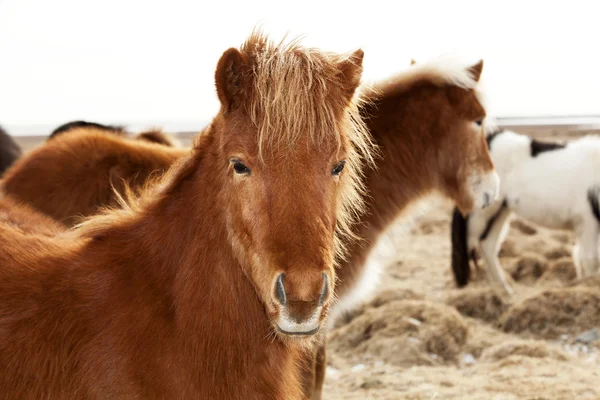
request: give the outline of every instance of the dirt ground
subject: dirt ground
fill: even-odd
[[[501,250],[501,262],[516,292],[512,299],[493,288],[484,273],[478,274],[465,290],[455,288],[450,267],[450,227],[451,205],[438,199],[428,200],[427,211],[401,233],[394,235],[395,258],[390,259],[374,299],[356,311],[339,319],[329,335],[327,376],[324,393],[326,399],[600,399],[600,340],[588,336],[600,328],[600,278],[575,283],[575,270],[570,256],[573,240],[570,232],[546,230],[513,217],[510,232]]]

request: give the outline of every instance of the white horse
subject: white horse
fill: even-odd
[[[497,254],[508,231],[507,221],[511,212],[536,224],[550,228],[573,230],[577,238],[573,256],[578,278],[590,276],[598,271],[598,236],[600,232],[600,136],[587,136],[571,141],[566,144],[555,142],[542,142],[511,131],[496,131],[488,136],[488,143],[493,161],[500,178],[500,194],[497,201],[486,209],[476,211],[465,217],[455,209],[452,224],[452,267],[457,285],[461,287],[467,285],[470,274],[470,260],[476,261],[479,253],[484,259],[493,282],[501,285],[510,295],[513,291],[504,276]]]

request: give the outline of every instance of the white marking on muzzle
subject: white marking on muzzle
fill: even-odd
[[[485,208],[494,202],[499,197],[499,188],[500,182],[499,177],[495,170],[491,170],[482,175],[477,174],[470,177],[470,184],[474,202],[474,209],[481,209]]]
[[[277,326],[282,333],[296,335],[309,335],[315,333],[319,328],[319,316],[322,308],[320,305],[313,313],[309,319],[300,323],[293,321],[285,308],[283,308],[276,322]]]

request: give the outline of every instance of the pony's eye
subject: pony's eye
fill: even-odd
[[[346,161],[341,161],[333,168],[331,172],[332,176],[339,176],[343,170],[345,165]]]
[[[237,174],[244,174],[249,175],[251,172],[251,170],[243,164],[240,160],[234,159],[235,160],[231,160],[234,169]]]
[[[474,122],[478,125],[477,126],[481,127],[482,125],[483,120],[479,120],[477,121]]]

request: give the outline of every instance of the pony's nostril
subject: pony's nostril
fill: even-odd
[[[327,297],[329,290],[328,278],[326,274],[324,273],[322,273],[323,279],[323,287],[321,293],[321,295],[319,301],[319,305],[323,305],[324,302]]]
[[[287,301],[286,302],[286,297],[284,283],[284,273],[281,273],[278,278],[276,282],[275,294],[277,299],[281,304],[285,306]]]
[[[490,203],[490,197],[491,197],[489,193],[486,192],[484,195],[484,207],[487,207]]]

